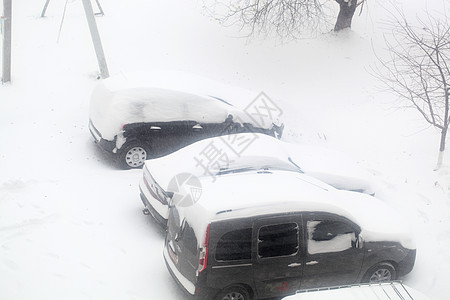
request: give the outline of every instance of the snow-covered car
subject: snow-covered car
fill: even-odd
[[[351,284],[362,282],[376,283],[394,280],[408,273],[413,269],[416,253],[415,244],[411,238],[409,225],[398,213],[377,198],[361,193],[337,190],[305,174],[280,170],[254,171],[231,173],[219,177],[213,182],[206,177],[199,178],[201,196],[193,205],[175,205],[170,210],[164,250],[164,258],[169,272],[182,289],[191,295],[201,299],[237,299],[244,300],[280,297],[294,293],[300,289]]]
[[[132,74],[128,76],[111,77],[98,84],[92,93],[90,105],[90,116],[89,129],[96,142],[101,148],[117,157],[120,165],[124,168],[140,168],[146,159],[163,156],[201,139],[233,133],[242,132],[256,132],[281,137],[284,126],[277,120],[273,120],[267,115],[262,114],[256,119],[250,114],[232,103],[239,103],[241,107],[252,102],[253,95],[248,95],[244,93],[222,93],[219,87],[215,93],[209,93],[213,84],[201,79],[188,83],[189,78],[186,74],[170,73],[156,73]],[[210,88],[195,88],[204,85]]]
[[[140,181],[140,196],[145,208],[143,213],[150,214],[162,225],[166,226],[170,202],[176,187],[170,184],[177,174],[190,174],[196,177],[208,176],[212,180],[224,174],[240,172],[251,170],[285,170],[310,175],[338,189],[351,190],[362,192],[369,194],[374,194],[370,181],[363,171],[356,168],[355,164],[348,160],[341,159],[341,155],[329,151],[325,153],[328,157],[321,157],[320,153],[325,154],[324,150],[318,147],[295,145],[289,144],[267,135],[251,133],[241,133],[206,139],[195,143],[166,156],[160,158],[147,160],[143,169],[143,175]],[[326,172],[326,166],[322,165],[324,161],[329,161],[330,172]]]
[[[309,289],[297,291],[295,295],[285,297],[281,300],[346,300],[353,299],[376,300],[431,300],[426,295],[406,285],[400,281],[392,281],[390,282],[369,284],[360,284],[328,287],[315,289]]]

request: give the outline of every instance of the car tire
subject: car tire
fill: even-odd
[[[119,164],[121,168],[126,169],[133,169],[140,168],[145,164],[145,160],[149,158],[149,148],[139,143],[132,143],[125,146],[120,153],[119,158]]]
[[[250,300],[250,295],[248,291],[244,288],[239,286],[234,286],[223,289],[214,299],[217,300]]]
[[[391,263],[387,262],[383,262],[372,267],[367,271],[362,280],[363,283],[379,283],[392,281],[396,279],[396,272],[395,268]]]

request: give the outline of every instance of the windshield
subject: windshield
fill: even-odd
[[[231,162],[226,166],[221,168],[217,171],[216,175],[222,175],[232,173],[236,173],[252,171],[265,171],[276,170],[289,171],[303,173],[300,167],[293,162],[290,158],[286,161],[277,158],[269,157],[241,157]]]

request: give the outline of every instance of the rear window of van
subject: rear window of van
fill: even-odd
[[[231,261],[240,260],[251,259],[251,242],[252,228],[246,228],[244,229],[234,230],[226,233],[220,238],[217,244],[216,250],[215,257],[217,261]]]

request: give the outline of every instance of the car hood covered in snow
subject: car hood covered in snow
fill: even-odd
[[[357,164],[357,162],[349,157],[344,153],[324,147],[313,145],[308,145],[288,143],[283,143],[286,150],[293,161],[301,167],[302,171],[309,175],[317,178],[333,186],[338,189],[361,192],[372,195],[376,194],[373,185],[371,175],[368,171]]]

